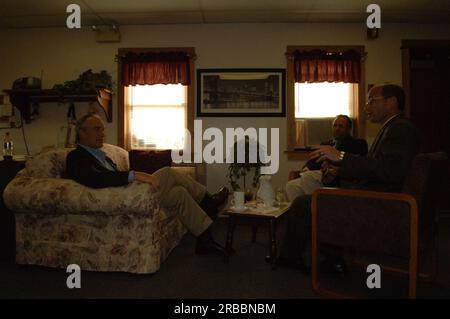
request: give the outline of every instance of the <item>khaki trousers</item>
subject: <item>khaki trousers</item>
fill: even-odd
[[[212,220],[202,209],[199,205],[206,193],[207,188],[190,177],[179,173],[169,167],[165,167],[153,173],[160,183],[160,189],[158,192],[160,199],[160,204],[165,210],[169,217],[177,215],[186,228],[195,236],[198,236],[202,233],[212,224]]]
[[[323,187],[322,178],[322,172],[319,170],[309,170],[301,173],[301,177],[290,181],[286,185],[286,193],[288,197],[289,201],[293,201],[296,197],[304,195],[311,195],[317,188]]]

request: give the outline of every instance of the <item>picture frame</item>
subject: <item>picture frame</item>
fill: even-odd
[[[286,117],[286,74],[285,69],[280,69],[265,68],[261,69],[197,69],[197,117]]]

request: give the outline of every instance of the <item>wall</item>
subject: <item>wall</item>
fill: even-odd
[[[43,72],[43,88],[50,88],[55,84],[75,79],[84,71],[90,68],[97,72],[104,69],[109,71],[115,81],[117,77],[116,65],[114,57],[119,47],[179,47],[188,46],[195,47],[197,55],[196,68],[286,68],[285,50],[287,45],[364,45],[368,54],[366,61],[366,83],[380,83],[388,81],[401,84],[401,39],[450,39],[450,25],[437,25],[383,24],[378,40],[365,40],[365,24],[285,24],[248,24],[176,25],[134,26],[121,27],[122,43],[95,43],[94,34],[88,27],[78,30],[70,30],[63,28],[8,30],[0,30],[0,36],[3,44],[0,48],[0,89],[10,88],[15,79],[25,76],[38,76]],[[42,104],[40,108],[40,118],[25,126],[26,137],[32,154],[49,145],[62,145],[64,138],[64,131],[60,129],[66,122],[67,105]],[[284,153],[286,146],[286,118],[203,118],[203,127],[217,127],[223,130],[227,127],[276,127],[280,129],[280,170],[274,178],[274,184],[280,186],[286,182],[288,171],[298,167],[301,163],[289,161]],[[208,168],[208,190],[215,191],[225,182],[226,164],[210,164]],[[117,101],[113,101],[113,123],[107,123],[106,130],[108,143],[117,143]],[[17,154],[25,154],[25,148],[20,130],[12,130]],[[370,144],[376,134],[378,127],[368,123],[366,135]],[[86,103],[77,104],[77,115],[83,114],[90,106]]]

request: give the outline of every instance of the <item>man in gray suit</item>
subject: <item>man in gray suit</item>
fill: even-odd
[[[336,166],[337,174],[341,181],[340,187],[392,192],[400,191],[412,160],[416,154],[420,152],[421,142],[420,135],[412,123],[403,116],[405,96],[402,87],[395,85],[383,85],[374,87],[370,91],[365,110],[372,123],[383,124],[376,137],[366,157],[346,153],[329,146],[319,146],[309,157],[326,166]],[[282,245],[278,265],[294,267],[304,272],[308,271],[302,257],[304,249],[311,239],[311,195],[304,195],[296,198],[288,212],[288,216],[286,236]],[[338,263],[329,267],[339,272],[340,271]],[[323,264],[328,266],[334,262],[326,260]]]

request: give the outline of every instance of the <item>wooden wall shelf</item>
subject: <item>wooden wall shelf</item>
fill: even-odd
[[[78,92],[70,93],[63,93],[59,91],[50,89],[18,89],[14,90],[2,90],[10,96],[10,103],[21,111],[23,117],[26,123],[30,123],[30,104],[34,103],[55,102],[59,103],[78,102],[97,102],[103,110],[108,122],[112,122],[112,105],[111,92],[102,89],[102,97],[106,94],[107,98],[98,99],[100,92],[96,91],[92,91],[84,93],[76,93]]]

